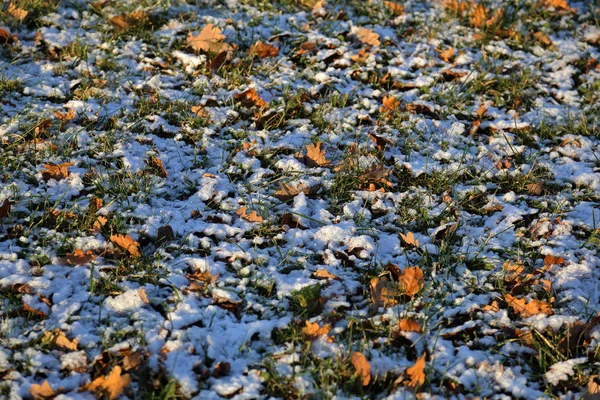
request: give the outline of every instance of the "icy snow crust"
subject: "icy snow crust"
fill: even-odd
[[[543,8],[536,2],[517,2],[515,29],[526,34],[521,42],[506,34],[483,42],[467,17],[453,16],[438,2],[406,1],[403,15],[393,17],[382,3],[303,9],[252,6],[239,1],[156,4],[148,9],[157,25],[117,36],[107,19],[139,5],[104,5],[101,13],[91,11],[88,2],[66,1],[40,20],[41,44],[34,38],[38,29],[3,17],[2,26],[18,36],[18,44],[0,44],[0,79],[20,80],[20,86],[2,93],[0,113],[0,202],[11,201],[11,213],[0,221],[0,393],[12,399],[28,398],[31,386],[46,381],[66,399],[93,397],[77,390],[95,378],[107,353],[116,364],[124,351],[141,353],[148,376],[174,380],[181,397],[198,399],[283,397],[272,385],[274,373],[290,393],[309,398],[408,398],[412,391],[390,384],[425,352],[427,382],[416,390],[426,398],[573,398],[585,392],[583,377],[598,374],[598,327],[592,325],[577,349],[538,362],[538,348],[525,338],[543,336],[556,345],[574,323],[586,323],[600,311],[600,260],[599,256],[600,191],[597,89],[600,81],[598,12],[578,1],[569,12]],[[422,267],[425,287],[410,301],[374,310],[368,283],[390,264]],[[550,282],[551,291],[529,286],[518,298],[549,301],[554,315],[520,316],[504,299],[507,260]],[[196,54],[184,44],[188,31],[196,34],[208,23],[214,23],[238,49],[234,57],[213,75],[204,54]],[[340,203],[333,198],[340,173],[333,168],[353,156],[359,169],[382,163],[392,171],[385,192],[356,186],[344,188]],[[354,350],[364,353],[370,364],[374,388],[331,381],[336,364],[352,368],[348,358]],[[92,197],[101,197],[104,205],[93,214],[110,220],[100,231],[48,217],[51,209],[85,215]],[[110,234],[127,234],[140,243],[143,263],[114,255]],[[332,166],[308,167],[298,155],[311,142],[322,141]],[[235,101],[234,95],[252,87],[270,106],[261,118]],[[248,59],[246,50],[260,39],[279,47],[279,55],[238,67]],[[287,203],[273,196],[280,182],[321,187],[316,194],[301,193]],[[73,353],[44,343],[42,334],[57,328],[79,344]],[[378,32],[381,45],[354,59],[365,46],[355,38],[358,26]],[[293,96],[305,93],[290,119],[275,127],[264,124],[269,114],[283,113]],[[329,335],[312,342],[300,334],[306,320],[333,326]],[[321,310],[312,313],[294,293],[320,285]],[[43,164],[73,162],[66,180],[42,179]],[[74,249],[92,250],[97,258],[84,265],[65,265],[64,255]],[[522,88],[484,89],[498,79],[515,82],[525,73],[532,78]],[[400,318],[419,320],[421,332],[392,333]],[[54,121],[40,136],[47,142],[31,145],[31,133],[42,118]],[[253,224],[235,213],[243,204],[256,210],[265,221]],[[384,96],[395,96],[402,105],[390,117],[380,110]],[[135,399],[144,384],[132,369],[132,383],[121,396]],[[147,160],[152,156],[161,159],[168,177],[148,172]],[[60,128],[53,111],[75,109],[76,117]],[[157,242],[157,231],[169,224],[175,240]],[[404,245],[397,234],[414,232],[419,248]],[[553,43],[549,46],[531,39],[533,31],[543,31]],[[282,214],[291,212],[299,226],[282,228]],[[368,133],[390,140],[380,153]],[[339,278],[316,280],[313,273],[324,268]],[[63,49],[74,43],[87,46],[79,57]],[[564,264],[544,265],[546,254],[564,257]],[[441,60],[440,49],[456,48],[452,61]],[[200,121],[190,108],[203,105],[208,118]],[[410,103],[431,109],[431,114],[403,109]],[[298,55],[301,43],[315,43],[315,50]],[[214,373],[217,363],[230,363],[229,373]],[[41,313],[33,315],[17,311],[25,304]],[[530,179],[542,189],[512,183]],[[217,279],[197,282],[202,272]],[[487,110],[482,118],[476,115],[482,103]],[[463,76],[445,79],[447,70]],[[484,90],[471,91],[478,79]],[[487,2],[492,9],[506,2]],[[543,21],[531,16],[545,12]],[[140,102],[149,104],[142,114]]]

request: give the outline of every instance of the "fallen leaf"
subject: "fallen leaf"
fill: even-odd
[[[277,57],[279,49],[273,45],[260,41],[255,44],[251,46],[248,52],[251,55],[255,55],[261,59],[273,57]]]
[[[600,400],[600,384],[597,382],[600,382],[600,375],[594,375],[590,376],[587,384],[586,391],[581,400]]]
[[[139,290],[138,288],[138,294],[143,303],[147,304],[151,303],[150,302],[147,296],[146,292],[144,288],[140,288]]]
[[[0,218],[7,217],[10,212],[12,203],[8,200],[10,199],[5,199],[0,207]]]
[[[406,105],[406,111],[412,112],[416,114],[419,114],[428,116],[436,119],[440,116],[435,112],[433,108],[427,105],[418,103],[412,103]]]
[[[400,285],[406,295],[412,297],[416,294],[421,290],[423,286],[424,278],[423,271],[417,266],[410,266],[412,267],[407,267],[402,271],[402,275],[400,279]]]
[[[77,339],[69,340],[66,336],[64,332],[63,332],[58,328],[51,332],[45,332],[43,336],[43,340],[51,344],[55,347],[61,350],[66,351],[77,351],[77,347],[78,343]]]
[[[76,249],[71,253],[67,253],[65,259],[66,263],[70,265],[84,265],[89,263],[95,259],[95,256],[91,250],[85,252],[80,249]]]
[[[325,269],[318,269],[312,274],[313,278],[320,279],[331,279],[340,280],[340,278]]]
[[[220,378],[220,377],[229,375],[229,374],[231,370],[231,366],[229,362],[218,362],[215,366],[211,375],[214,378]]]
[[[12,34],[7,30],[3,28],[0,28],[0,43],[3,44],[10,44],[15,43],[19,40],[18,39],[16,34]]]
[[[545,266],[556,265],[561,265],[563,266],[567,264],[565,259],[566,258],[558,256],[554,256],[549,254],[544,257],[544,262]]]
[[[74,165],[70,162],[66,162],[58,165],[54,164],[44,164],[45,169],[41,173],[44,180],[54,179],[59,181],[68,177],[69,175],[68,167]]]
[[[300,56],[309,53],[314,53],[318,52],[318,50],[317,45],[313,42],[305,42],[301,44],[300,48],[297,52],[296,55]]]
[[[294,186],[284,183],[280,183],[280,188],[272,194],[277,198],[282,201],[287,201],[291,200],[301,193],[308,195],[316,194],[321,186],[320,184],[311,186],[304,185],[300,185]]]
[[[169,225],[165,225],[158,228],[156,238],[156,242],[160,243],[163,242],[169,242],[175,240],[175,236],[173,228]]]
[[[407,232],[407,234],[400,233],[399,235],[402,241],[405,245],[419,248],[419,243],[418,238],[417,240],[412,232]]]
[[[54,110],[54,114],[59,121],[60,121],[62,125],[75,118],[76,114],[74,109],[70,109],[68,112],[64,112],[59,110]]]
[[[186,40],[188,46],[198,52],[213,53],[219,53],[223,51],[227,51],[231,49],[229,45],[223,41],[226,37],[222,34],[220,29],[212,24],[208,23],[198,35],[194,36],[189,33]]]
[[[221,67],[231,56],[231,52],[228,50],[224,50],[220,52],[212,59],[210,63],[210,67],[212,74],[216,74]]]
[[[557,11],[564,11],[569,12],[577,10],[575,9],[570,7],[568,4],[567,0],[544,0],[543,5],[547,8],[553,8]]]
[[[385,307],[385,308],[393,306],[398,303],[397,299],[399,294],[397,289],[393,283],[387,280],[376,278],[372,278],[370,282],[370,289],[371,297],[372,301],[377,308],[381,307]]]
[[[132,257],[137,257],[141,256],[139,249],[139,243],[137,242],[131,237],[128,235],[117,234],[119,235],[111,235],[110,238],[111,242],[112,242],[120,248],[126,251]]]
[[[380,112],[385,112],[389,113],[394,111],[398,109],[400,105],[401,104],[399,100],[392,96],[384,96],[382,100],[382,105],[380,108]]]
[[[317,142],[306,146],[307,153],[304,157],[304,161],[307,166],[312,167],[326,167],[331,165],[330,161],[327,160],[325,155],[326,151],[322,147],[322,142]]]
[[[97,231],[101,230],[102,226],[103,226],[108,222],[108,218],[107,218],[104,216],[97,216],[95,221],[94,221],[92,225],[92,229],[93,231]]]
[[[384,5],[389,9],[392,15],[396,16],[403,15],[405,10],[404,6],[396,2],[390,1],[383,1]]]
[[[117,33],[121,33],[133,28],[140,26],[146,23],[149,17],[149,14],[141,10],[138,10],[127,14],[123,13],[110,19],[109,21]]]
[[[439,53],[441,59],[446,62],[450,62],[451,60],[454,56],[455,52],[454,48],[450,47],[444,50]]]
[[[131,381],[130,375],[128,374],[121,375],[122,370],[121,367],[117,365],[112,370],[109,375],[99,377],[89,384],[83,387],[83,390],[95,392],[99,395],[103,394],[108,396],[109,400],[114,400],[122,393],[124,389],[130,385]]]
[[[520,299],[513,296],[509,294],[505,294],[504,297],[509,306],[513,308],[514,312],[520,315],[525,318],[540,314],[552,315],[552,309],[549,303],[545,301],[535,300],[528,302],[524,299]]]
[[[351,362],[360,378],[363,386],[367,386],[370,382],[371,378],[371,367],[365,356],[359,352],[354,352],[351,356]]]
[[[386,168],[383,164],[378,165],[372,164],[358,176],[358,180],[362,182],[364,187],[369,183],[374,183],[379,184],[385,186],[391,186],[392,184],[387,178],[392,172],[391,170]]]
[[[88,212],[93,213],[94,213],[101,209],[103,205],[103,201],[102,199],[97,197],[94,197],[90,199],[88,207]]]
[[[398,328],[400,331],[413,332],[420,332],[421,330],[420,324],[416,321],[412,319],[404,318],[398,322]]]
[[[424,371],[426,354],[424,353],[415,363],[412,367],[407,368],[405,372],[409,379],[405,386],[413,387],[420,386],[425,383],[425,375]]]
[[[360,27],[357,32],[357,36],[360,42],[367,45],[376,47],[380,45],[379,36],[378,34],[367,28]]]
[[[45,313],[30,306],[26,303],[23,303],[22,308],[22,313],[23,313],[32,317],[43,319],[44,319],[48,316]]]
[[[287,226],[291,228],[306,229],[308,229],[293,217],[295,216],[291,213],[283,213],[282,216],[282,228],[287,231],[288,230],[284,227]]]
[[[155,171],[157,175],[163,178],[167,178],[168,174],[168,173],[164,167],[162,160],[157,157],[153,156],[151,156],[147,161],[146,159],[146,163],[151,170]]]
[[[254,106],[261,108],[268,107],[268,103],[262,99],[254,88],[251,88],[245,91],[234,95],[234,98],[238,101],[245,107],[250,108]]]
[[[551,46],[553,43],[549,36],[544,33],[540,31],[533,33],[534,38],[539,42],[547,46]]]
[[[144,358],[142,353],[140,351],[136,351],[129,354],[125,355],[122,362],[124,371],[128,371],[137,369],[142,363]]]
[[[527,190],[528,194],[532,195],[536,195],[538,196],[542,194],[543,189],[543,185],[540,183],[531,183],[527,185]]]
[[[259,215],[258,215],[256,211],[253,211],[249,214],[247,214],[247,210],[246,206],[241,206],[236,212],[236,214],[240,216],[241,218],[246,220],[250,222],[261,222],[263,221],[263,217]]]
[[[481,28],[485,26],[487,19],[488,21],[487,11],[486,7],[481,3],[477,3],[474,10],[472,11],[470,19],[471,25],[477,28]]]
[[[7,11],[9,15],[16,20],[20,22],[24,20],[27,16],[29,12],[23,9],[19,8],[13,3],[11,2],[8,7]]]
[[[34,384],[30,387],[29,392],[34,399],[35,400],[42,400],[55,398],[57,394],[52,388],[49,384],[47,380],[44,380],[42,384]]]
[[[321,328],[318,323],[314,323],[307,321],[305,323],[305,327],[302,328],[302,332],[306,337],[308,339],[313,341],[317,339],[323,335],[328,335],[332,327],[328,324],[326,324]]]
[[[386,145],[394,146],[393,145],[393,141],[389,139],[376,135],[372,133],[369,133],[369,135],[370,139],[374,142],[377,148],[380,152],[384,152]]]

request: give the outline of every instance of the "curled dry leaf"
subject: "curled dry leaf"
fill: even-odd
[[[600,375],[594,375],[589,377],[588,384],[587,382],[586,392],[583,396],[582,400],[600,400]]]
[[[59,181],[68,177],[69,175],[68,167],[74,164],[70,162],[66,162],[58,165],[52,164],[44,164],[45,169],[41,172],[43,180],[47,180],[54,179]]]
[[[545,301],[537,300],[532,300],[528,302],[524,299],[520,299],[513,296],[509,294],[505,294],[504,298],[508,305],[513,308],[514,312],[520,315],[525,318],[540,314],[553,315],[552,309],[549,303]]]
[[[95,256],[91,250],[85,252],[80,249],[76,249],[71,253],[67,253],[65,259],[66,263],[69,265],[84,265],[89,263],[95,259]]]
[[[10,212],[12,203],[8,200],[10,199],[5,199],[0,207],[0,218],[7,217]]]
[[[54,391],[54,390],[50,385],[47,380],[43,380],[45,381],[40,385],[38,384],[34,384],[30,387],[29,392],[34,400],[42,400],[51,399],[57,396],[58,393]]]
[[[92,225],[92,229],[91,230],[95,232],[100,231],[102,227],[103,226],[108,222],[108,218],[104,217],[106,216],[99,216],[98,215]]]
[[[186,40],[188,46],[198,52],[213,53],[219,53],[223,51],[231,50],[231,48],[228,44],[224,42],[225,36],[222,34],[220,29],[212,24],[207,24],[198,35],[194,36],[189,33]]]
[[[568,4],[567,0],[543,0],[543,6],[547,8],[553,8],[557,11],[568,12],[573,12],[577,10],[575,9],[570,7]]]
[[[412,267],[407,267],[402,271],[402,275],[400,279],[400,286],[404,292],[407,296],[412,297],[420,291],[423,286],[424,278],[423,271],[417,266],[410,266]]]
[[[251,88],[245,91],[234,95],[234,98],[238,101],[245,107],[250,108],[254,106],[261,108],[268,107],[268,102],[264,101],[258,94],[254,88]]]
[[[66,336],[64,332],[63,332],[58,328],[51,332],[45,332],[43,336],[43,340],[51,344],[55,347],[61,350],[66,351],[77,351],[77,347],[78,343],[77,339],[69,340]]]
[[[321,186],[320,184],[311,186],[301,185],[293,186],[285,183],[281,183],[279,190],[275,191],[273,194],[276,198],[282,201],[287,201],[291,200],[301,193],[308,195],[316,194]]]
[[[149,298],[148,300],[147,294],[144,288],[140,288],[138,291],[138,294],[143,303],[148,304],[150,303]]]
[[[263,222],[263,217],[259,215],[258,215],[256,211],[253,211],[249,214],[247,214],[247,207],[245,206],[241,206],[236,212],[236,214],[240,216],[241,218],[246,220],[250,222]]]
[[[131,381],[130,375],[128,374],[121,375],[122,371],[121,366],[115,366],[112,370],[109,375],[99,377],[89,384],[84,386],[79,390],[86,391],[91,391],[96,393],[99,395],[106,394],[110,400],[114,400],[122,393],[124,389],[130,385]]]
[[[27,16],[30,13],[26,10],[22,9],[18,7],[13,3],[11,2],[8,7],[7,12],[11,17],[20,22],[24,20]]]
[[[68,112],[64,112],[59,110],[54,110],[54,114],[59,121],[63,124],[75,118],[76,114],[74,109],[70,109]]]
[[[102,199],[97,197],[94,197],[90,199],[88,207],[88,212],[93,213],[94,213],[101,209],[103,205],[103,201]]]
[[[167,178],[168,174],[168,173],[164,167],[162,160],[157,157],[153,156],[151,156],[146,162],[149,168],[153,171],[159,176],[163,178]]]
[[[420,357],[419,357],[413,366],[408,368],[405,372],[409,379],[405,386],[413,387],[420,386],[425,383],[425,375],[424,371],[426,354],[425,353]]]
[[[255,44],[251,46],[248,52],[250,55],[254,55],[262,59],[266,58],[275,57],[278,55],[278,48],[268,43],[264,43],[260,41]]]
[[[324,269],[318,269],[312,274],[313,278],[320,279],[331,279],[340,280],[340,278],[339,277]]]
[[[332,327],[328,324],[324,324],[321,328],[318,323],[314,323],[307,321],[305,322],[306,326],[302,328],[302,332],[306,338],[313,341],[317,339],[323,335],[328,335]]]
[[[406,235],[402,233],[399,234],[400,237],[403,243],[408,246],[415,247],[419,248],[419,243],[418,238],[417,240],[412,232],[407,232]]]
[[[304,157],[304,162],[307,166],[312,167],[326,167],[331,165],[330,161],[327,160],[325,155],[326,151],[322,147],[322,142],[317,142],[306,146],[307,153]]]
[[[110,238],[111,242],[112,242],[121,249],[126,251],[131,257],[137,257],[141,256],[139,249],[139,243],[137,242],[131,237],[128,235],[117,234],[119,235],[111,235]]]
[[[360,42],[367,45],[376,47],[380,45],[379,36],[378,34],[367,28],[360,27],[357,32],[357,36]]]
[[[547,46],[551,46],[553,43],[550,37],[544,33],[540,31],[533,33],[534,38],[539,42]]]
[[[357,374],[360,378],[363,386],[367,386],[370,382],[371,378],[371,367],[365,356],[359,352],[354,352],[351,356],[351,362],[355,369]]]

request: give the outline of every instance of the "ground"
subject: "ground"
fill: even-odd
[[[555,0],[334,1],[184,0],[99,1],[17,0],[1,2],[0,36],[0,398],[264,399],[541,398],[598,398],[600,391],[600,135],[598,118],[600,90],[600,10],[590,2]]]

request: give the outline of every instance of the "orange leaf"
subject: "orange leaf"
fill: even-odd
[[[372,133],[369,133],[369,135],[370,139],[374,142],[378,150],[382,152],[385,148],[385,146],[389,144],[389,145],[393,146],[393,142],[389,139],[376,135]]]
[[[117,33],[124,32],[132,28],[139,26],[143,24],[147,21],[149,17],[148,13],[141,10],[136,11],[127,14],[123,13],[110,19],[109,21]]]
[[[440,52],[440,57],[443,61],[448,62],[454,57],[455,52],[454,48],[450,47]]]
[[[268,107],[268,103],[262,99],[254,88],[252,88],[242,92],[234,95],[234,98],[238,101],[245,107],[249,108],[255,106],[260,107],[258,108]]]
[[[220,53],[220,52],[229,50],[232,48],[223,41],[226,36],[222,34],[220,29],[212,24],[207,24],[199,34],[195,36],[193,36],[189,33],[186,41],[188,46],[198,52],[215,53]]]
[[[258,215],[256,211],[253,211],[249,214],[247,214],[247,210],[246,206],[241,206],[236,212],[236,214],[240,216],[241,218],[246,220],[250,222],[261,222],[263,221],[263,217],[259,215]]]
[[[260,41],[253,45],[252,45],[248,52],[251,55],[255,55],[262,59],[272,57],[277,57],[279,49],[271,44],[266,43],[266,44]]]
[[[163,178],[167,178],[168,174],[168,173],[164,167],[162,160],[157,157],[153,156],[151,156],[146,162],[149,167],[156,172],[157,175]]]
[[[131,257],[137,257],[141,256],[139,249],[139,243],[133,240],[133,238],[128,235],[117,234],[119,235],[111,235],[110,238],[111,241],[120,248],[128,252]]]
[[[419,386],[424,384],[425,380],[425,375],[424,371],[425,365],[425,360],[426,354],[424,353],[415,363],[412,367],[407,368],[405,372],[408,376],[409,380],[406,385],[410,387],[414,387]]]
[[[34,399],[35,400],[42,400],[54,398],[57,394],[45,379],[42,385],[34,384],[30,387],[29,392]]]
[[[400,279],[401,286],[404,290],[404,293],[410,297],[412,297],[420,291],[423,286],[424,277],[423,272],[420,268],[416,266],[407,267],[403,270],[402,275]]]
[[[115,366],[112,370],[109,375],[99,377],[89,384],[83,387],[83,390],[85,390],[107,395],[110,400],[116,399],[131,382],[129,374],[121,375],[122,370],[120,366]]]
[[[407,234],[405,235],[401,233],[399,235],[402,240],[404,244],[409,245],[407,246],[419,247],[419,243],[418,238],[417,240],[412,232],[407,232]]]
[[[72,340],[72,341],[67,338],[64,332],[57,328],[52,332],[44,332],[43,339],[47,341],[57,348],[64,351],[76,351],[78,343],[77,339]]]
[[[192,106],[191,109],[192,113],[201,118],[208,119],[209,117],[209,115],[205,108],[202,106]]]
[[[0,28],[0,44],[10,44],[14,43],[18,41],[17,35],[16,34],[12,34],[7,30],[3,28]]]
[[[71,109],[67,112],[63,112],[59,110],[54,111],[54,116],[62,122],[60,123],[65,123],[75,118],[76,114],[74,109]]]
[[[312,323],[306,320],[306,326],[302,328],[302,333],[310,340],[314,340],[318,339],[321,335],[326,335],[331,331],[331,327],[328,323],[321,328],[318,323]]]
[[[45,169],[41,173],[44,180],[54,179],[59,181],[68,177],[69,175],[68,167],[74,165],[70,161],[65,163],[56,165],[54,164],[44,164]]]
[[[106,217],[102,216],[97,216],[95,221],[93,223],[91,231],[99,231],[108,221],[108,219]]]
[[[330,165],[331,163],[327,160],[325,155],[326,151],[322,149],[322,145],[321,141],[316,143],[312,144],[306,146],[307,153],[304,159],[305,164],[310,167],[319,167],[323,166],[325,167]]]
[[[376,307],[386,307],[394,306],[397,302],[398,292],[395,286],[389,281],[377,278],[372,278],[370,282],[370,286],[371,298],[373,302]]]
[[[404,10],[405,10],[404,6],[396,2],[390,1],[383,1],[384,5],[389,9],[392,15],[397,16],[404,14]]]
[[[382,107],[380,107],[380,112],[392,112],[396,110],[400,105],[400,101],[395,98],[396,97],[390,96],[384,96],[382,100]]]
[[[138,291],[138,293],[141,299],[145,304],[149,304],[150,301],[149,300],[147,296],[147,294],[144,288],[140,288]]]
[[[567,264],[565,259],[564,258],[559,256],[554,256],[549,254],[544,257],[544,262],[545,266],[556,265],[561,265],[563,266]]]
[[[20,22],[24,20],[29,13],[29,12],[16,6],[11,2],[9,5],[7,10],[8,14],[16,20]]]
[[[547,46],[551,46],[553,43],[550,37],[544,33],[540,31],[533,33],[534,38],[539,42]]]
[[[7,217],[10,211],[12,203],[7,199],[5,199],[0,207],[0,218]]]
[[[477,3],[477,4],[471,15],[471,23],[474,27],[478,28],[482,28],[485,24],[488,18],[487,15],[487,10],[483,4],[479,3]]]
[[[413,332],[420,332],[421,328],[419,323],[413,319],[403,318],[398,323],[398,327],[400,331]]]
[[[558,11],[566,11],[568,12],[576,10],[572,8],[568,5],[567,0],[545,0],[544,2],[544,6],[548,8],[553,8]]]
[[[552,315],[552,309],[549,303],[543,301],[537,300],[533,300],[527,303],[525,299],[520,299],[516,298],[509,294],[505,294],[504,297],[509,306],[513,308],[514,312],[520,315],[525,318],[540,314]]]
[[[312,275],[314,278],[319,279],[332,279],[339,280],[341,279],[337,276],[324,269],[317,269]]]
[[[367,386],[370,382],[371,378],[371,367],[365,356],[359,352],[354,352],[351,357],[351,362],[360,378],[363,386]]]
[[[67,253],[65,259],[68,265],[83,265],[87,264],[95,259],[95,256],[91,250],[84,252],[80,249],[76,249],[71,253]]]
[[[301,193],[308,195],[317,193],[321,186],[322,185],[318,185],[310,186],[302,185],[294,186],[283,183],[280,184],[280,189],[274,192],[273,195],[278,199],[282,201],[286,201],[291,200]]]
[[[378,34],[367,28],[360,27],[358,30],[357,36],[360,42],[370,46],[374,46],[376,47],[380,45],[379,36]]]

